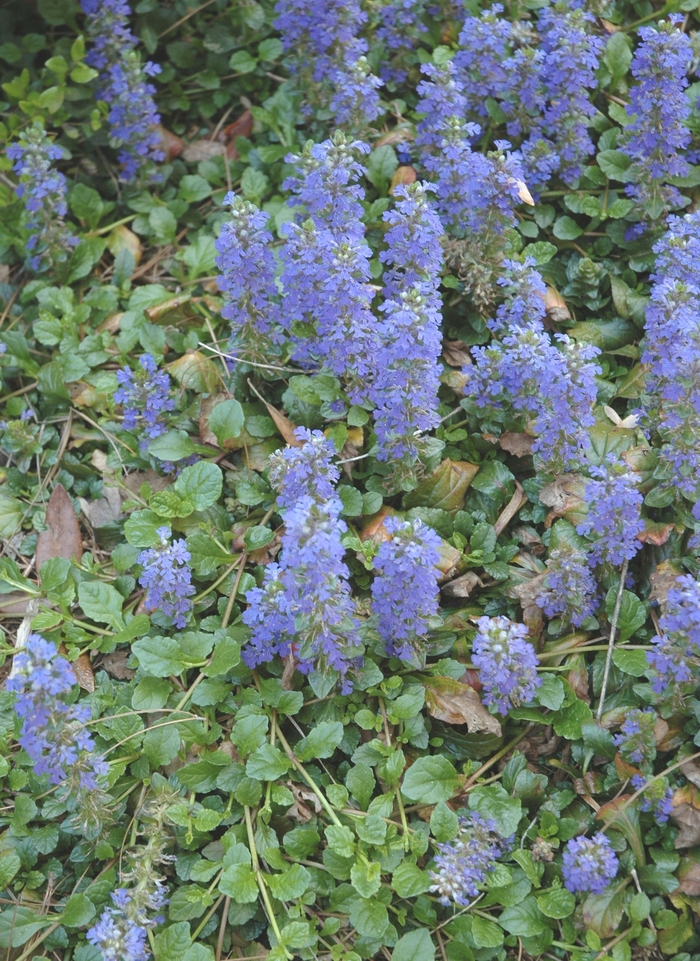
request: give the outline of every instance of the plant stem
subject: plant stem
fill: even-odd
[[[293,956],[283,944],[282,936],[275,917],[263,873],[260,866],[256,845],[251,813],[250,808],[244,805],[245,820],[253,869],[269,921],[279,944],[283,949],[287,958],[291,960]]]
[[[596,715],[597,721],[600,721],[603,711],[605,698],[607,690],[616,630],[620,612],[623,592],[629,562],[625,559],[621,570],[619,586],[610,626],[610,633],[603,678],[598,709]]]

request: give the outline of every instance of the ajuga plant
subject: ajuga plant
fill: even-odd
[[[163,416],[174,409],[174,401],[170,395],[170,377],[165,371],[158,371],[156,362],[151,354],[144,354],[139,359],[139,366],[134,370],[128,367],[122,369],[117,372],[118,389],[114,394],[115,401],[123,406],[123,425],[125,429],[136,433],[139,437],[140,452],[146,454],[150,441],[167,431]]]
[[[40,123],[36,122],[21,133],[17,142],[8,146],[7,157],[14,162],[13,170],[20,180],[14,191],[25,207],[23,223],[28,235],[26,242],[27,257],[26,264],[29,269],[36,272],[44,270],[67,259],[78,240],[70,231],[64,220],[67,212],[66,195],[67,184],[65,176],[53,168],[52,162],[63,157],[63,150],[51,141]]]
[[[435,862],[435,870],[431,871],[432,885],[430,889],[439,895],[441,903],[448,905],[454,904],[466,907],[479,895],[479,887],[484,884],[496,867],[497,861],[507,850],[509,845],[507,840],[499,836],[494,820],[485,820],[480,814],[473,811],[459,818],[459,831],[456,840],[439,844]]]
[[[127,0],[81,0],[82,9],[86,16],[87,33],[92,42],[85,61],[99,71],[98,87],[99,97],[108,104],[108,120],[111,146],[117,148],[121,179],[129,182],[142,178],[156,177],[154,162],[165,159],[158,134],[153,127],[161,121],[153,98],[157,88],[146,80],[160,73],[160,66],[149,61],[142,64],[137,49],[137,39],[129,29],[128,21],[131,11]]]

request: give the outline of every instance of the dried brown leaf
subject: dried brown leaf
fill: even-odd
[[[501,448],[517,457],[531,456],[534,439],[535,438],[525,433],[511,432],[506,432],[498,438],[498,443]]]
[[[673,795],[671,816],[678,824],[681,830],[675,841],[675,848],[679,849],[697,846],[700,842],[700,790],[691,783],[676,790]]]
[[[484,707],[477,692],[470,686],[448,677],[435,677],[425,684],[426,702],[430,715],[448,724],[466,724],[470,733],[484,732],[501,736],[502,732],[500,722]]]
[[[103,656],[99,666],[114,678],[127,681],[132,679],[136,673],[134,669],[127,667],[127,662],[130,655],[130,651],[116,651]]]
[[[161,125],[156,125],[155,129],[159,137],[161,149],[166,153],[166,160],[171,161],[182,154],[185,145],[182,139]]]
[[[95,689],[95,682],[93,668],[88,654],[82,652],[75,661],[70,662],[71,668],[78,684],[83,690],[93,693]],[[67,654],[67,648],[62,642],[58,649],[59,653],[65,657]]]
[[[420,506],[445,510],[453,514],[460,510],[463,506],[467,490],[479,470],[479,466],[465,461],[455,461],[446,458],[435,470],[420,482],[416,488],[404,497],[403,506],[408,509]]]
[[[515,491],[511,499],[499,516],[494,527],[498,537],[503,532],[513,518],[524,505],[528,499],[520,483],[516,479],[515,484]]]
[[[546,316],[554,325],[568,322],[571,318],[571,313],[562,295],[552,285],[547,285],[543,299],[545,304]]]
[[[468,346],[460,340],[456,340],[452,341],[444,340],[442,346],[442,357],[450,367],[459,368],[472,364],[472,361]]]
[[[45,520],[48,529],[38,534],[35,558],[36,569],[40,572],[41,566],[48,559],[61,557],[70,560],[74,557],[79,560],[82,555],[82,538],[78,521],[71,501],[64,487],[59,483],[54,488],[48,501]]]
[[[224,144],[216,141],[204,140],[200,140],[187,144],[182,151],[182,158],[189,163],[196,163],[212,159],[218,156],[224,156],[226,153],[226,148]]]
[[[643,543],[649,543],[658,546],[665,544],[674,528],[674,524],[667,524],[659,522],[655,522],[645,519],[644,524],[644,528],[641,532],[637,534],[637,539]]]
[[[228,158],[232,160],[237,160],[239,156],[235,144],[236,138],[240,136],[245,137],[249,137],[253,126],[253,118],[250,110],[246,109],[234,122],[226,126],[223,131],[223,141],[226,145],[226,153]]]
[[[107,249],[116,257],[119,252],[123,250],[127,250],[132,254],[135,264],[139,263],[142,257],[143,250],[142,243],[139,237],[125,225],[123,224],[114,228],[108,236],[106,243]]]
[[[679,890],[690,897],[700,897],[700,863],[697,852],[691,852],[689,856],[681,859],[678,870]]]
[[[472,571],[469,571],[444,585],[443,591],[447,596],[463,598],[467,598],[477,589],[483,587],[483,583],[476,573]]]
[[[399,185],[406,185],[416,182],[417,178],[417,173],[414,167],[410,165],[400,165],[393,174],[389,190],[389,194],[393,197],[395,188]]]
[[[544,526],[549,527],[556,518],[563,516],[574,525],[579,524],[585,517],[585,507],[584,492],[587,481],[582,475],[574,474],[563,474],[557,476],[554,481],[546,485],[538,495],[540,501],[551,509]]]
[[[665,560],[657,566],[653,574],[650,575],[650,593],[649,598],[651,602],[658,602],[663,612],[667,601],[668,593],[671,588],[676,586],[675,582],[681,572],[669,561]]]

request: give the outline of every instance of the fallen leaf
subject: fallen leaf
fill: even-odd
[[[30,614],[35,606],[30,602],[34,599],[22,592],[16,591],[0,595],[0,616],[24,616]]]
[[[545,579],[547,575],[547,571],[542,571],[533,576],[525,579],[517,583],[513,583],[508,586],[508,595],[513,597],[520,601],[522,608],[535,604],[537,599],[542,593]]]
[[[186,144],[182,152],[182,159],[189,163],[198,163],[203,161],[210,160],[218,156],[225,156],[226,152],[226,148],[224,144],[216,141],[204,140],[200,140],[192,143]]]
[[[549,528],[555,519],[563,516],[574,525],[578,524],[586,517],[584,494],[587,481],[582,475],[574,474],[563,474],[557,476],[553,482],[546,484],[538,495],[540,501],[551,510],[545,521],[545,527]]]
[[[92,693],[95,691],[95,682],[93,668],[89,656],[85,653],[81,653],[75,661],[70,661],[69,663],[78,684],[82,689]],[[58,648],[58,652],[65,657],[68,653],[65,644],[61,643]]]
[[[514,534],[525,547],[535,555],[540,555],[546,553],[547,548],[535,530],[531,528],[523,526],[514,529]]]
[[[390,507],[384,506],[372,517],[368,520],[360,535],[360,541],[365,542],[370,540],[378,546],[382,543],[391,539],[391,535],[384,526],[384,522],[388,516],[403,516]],[[460,572],[460,567],[462,563],[462,553],[442,538],[438,549],[439,557],[437,567],[441,574],[437,583],[452,581]]]
[[[235,144],[236,138],[240,136],[245,137],[249,137],[253,126],[253,118],[250,110],[246,109],[235,121],[224,128],[222,140],[226,145],[226,153],[228,158],[232,160],[238,160],[238,153]]]
[[[468,346],[460,340],[451,341],[445,340],[443,342],[442,356],[446,363],[455,368],[460,368],[472,364],[472,361]]]
[[[655,522],[645,519],[644,522],[644,529],[637,534],[637,539],[643,543],[649,543],[658,546],[665,544],[674,528],[674,524],[671,523],[667,524],[659,522]]]
[[[547,318],[555,325],[565,323],[571,320],[572,316],[564,299],[560,293],[552,285],[547,285],[545,294],[543,296]]]
[[[160,475],[154,470],[150,468],[144,471],[135,471],[125,476],[123,481],[126,488],[132,493],[138,495],[140,492],[142,485],[147,484],[154,493],[162,491],[169,487],[173,482],[172,478]]]
[[[654,572],[649,576],[650,588],[649,600],[652,602],[658,602],[663,612],[666,605],[668,593],[670,589],[676,586],[676,581],[681,572],[669,561],[665,560],[657,566]]]
[[[136,671],[126,666],[131,653],[128,651],[116,651],[103,656],[99,666],[105,670],[111,676],[119,680],[130,681],[135,675]]]
[[[680,771],[686,778],[689,781],[697,787],[700,787],[700,767],[696,761],[686,760],[680,766]],[[657,736],[657,743],[660,740]]]
[[[569,656],[565,662],[568,672],[562,676],[571,686],[578,699],[590,704],[589,681],[588,669],[584,654],[576,653]]]
[[[408,126],[396,126],[386,133],[381,135],[373,144],[373,149],[387,144],[391,145],[393,144],[407,142],[413,140],[413,134],[411,130]]]
[[[451,581],[444,586],[443,591],[447,596],[463,598],[467,598],[478,588],[483,587],[483,583],[476,573],[470,571]]]
[[[119,252],[123,250],[127,250],[132,254],[135,264],[139,263],[142,257],[143,248],[140,238],[124,224],[114,228],[108,236],[106,243],[107,249],[116,257]]]
[[[35,557],[35,563],[38,573],[46,560],[60,557],[70,560],[75,557],[79,561],[82,555],[82,538],[78,521],[71,501],[64,487],[59,482],[54,488],[47,504],[45,520],[47,530],[40,532],[37,541]]]
[[[691,783],[676,790],[673,795],[671,817],[680,825],[680,832],[675,841],[675,848],[679,849],[697,846],[700,842],[700,790]]]
[[[178,136],[174,134],[161,125],[155,125],[155,131],[157,132],[160,142],[160,146],[166,155],[166,160],[171,161],[182,154],[185,146],[184,141]]]
[[[314,813],[318,815],[322,813],[322,808],[318,798],[314,793],[301,787],[293,782],[287,782],[286,786],[290,789],[294,797],[294,804],[287,810],[286,815],[298,821],[302,824],[306,823],[312,818]],[[313,808],[309,807],[308,803],[309,801]]]
[[[509,185],[515,186],[517,194],[521,202],[534,206],[535,202],[526,184],[521,179],[509,177],[507,181]]]
[[[692,853],[688,856],[681,859],[678,870],[679,888],[681,892],[691,897],[700,897],[700,864],[697,853]]]
[[[452,390],[460,400],[464,395],[464,389],[469,379],[460,370],[448,367],[444,369],[439,378],[440,382]]]
[[[454,515],[463,507],[467,490],[479,470],[479,466],[465,461],[454,461],[446,458],[435,470],[421,481],[416,488],[404,497],[403,506],[407,509],[420,506],[445,510]]]
[[[300,448],[304,446],[304,442],[299,440],[295,435],[295,431],[297,426],[293,424],[285,414],[279,411],[266,401],[249,380],[247,381],[252,390],[265,406],[279,432],[285,441],[290,446]]]
[[[532,455],[532,448],[535,438],[525,433],[513,432],[506,432],[498,438],[498,443],[501,448],[517,457],[525,457]]]
[[[153,324],[157,323],[167,315],[172,313],[192,301],[192,294],[183,294],[170,298],[152,307],[144,309],[144,313]],[[174,326],[180,326],[180,324],[174,324]]]
[[[410,184],[416,182],[417,178],[417,173],[414,167],[410,165],[400,165],[393,174],[390,186],[389,193],[392,197],[396,186]]]
[[[516,479],[515,484],[515,491],[511,499],[499,516],[494,527],[497,537],[503,532],[513,518],[528,500],[520,483]]]
[[[544,624],[544,616],[541,608],[536,603],[523,607],[522,617],[522,621],[528,629],[528,631],[532,637],[537,637],[541,634]]]
[[[501,737],[502,731],[499,720],[488,712],[476,691],[468,685],[449,677],[434,677],[425,684],[426,698],[429,714],[437,719],[449,724],[466,724],[469,733],[486,732]]]
[[[81,509],[93,528],[101,528],[119,519],[121,515],[121,496],[118,489],[103,482],[103,497],[93,501],[88,501],[83,498],[79,498]]]

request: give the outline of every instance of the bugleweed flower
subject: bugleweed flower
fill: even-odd
[[[242,653],[245,663],[252,667],[271,660],[276,654],[285,657],[293,652],[298,658],[300,672],[335,670],[342,679],[342,691],[347,692],[352,687],[345,674],[360,654],[358,628],[348,582],[349,572],[343,561],[344,552],[341,537],[348,527],[339,517],[343,504],[333,488],[339,470],[329,462],[334,449],[320,432],[297,429],[297,438],[305,440],[303,448],[290,449],[272,460],[271,478],[280,493],[279,501],[284,522],[280,563],[267,565],[262,587],[247,591],[248,607],[242,619],[253,631]]]
[[[56,646],[37,634],[30,634],[24,647],[15,655],[12,675],[6,680],[6,689],[18,695],[15,702],[15,711],[22,720],[22,732],[18,741],[34,763],[35,773],[48,776],[51,784],[65,784],[72,794],[81,794],[98,789],[100,779],[109,772],[109,766],[94,755],[94,741],[84,726],[91,717],[91,709],[85,704],[67,704],[63,698],[74,689],[76,678],[69,663],[63,656],[58,656]]]
[[[383,82],[371,76],[364,56],[367,52],[367,43],[357,36],[367,17],[357,0],[321,0],[312,7],[301,0],[277,0],[275,26],[280,33],[285,51],[291,54],[289,66],[292,72],[297,75],[298,87],[308,94],[307,74],[316,83],[326,82],[336,94],[331,106],[336,111],[335,122],[339,125],[351,120],[359,126],[375,120],[380,112],[379,100],[375,89]]]
[[[534,261],[527,257],[523,263],[506,259],[501,263],[502,275],[497,282],[504,290],[505,300],[497,308],[495,318],[487,323],[493,333],[508,333],[517,328],[522,328],[534,321],[543,322],[546,314],[545,300],[547,288],[540,273],[534,269]]]
[[[666,482],[696,500],[700,499],[700,450],[697,443],[700,432],[700,288],[697,283],[696,258],[700,252],[700,214],[696,212],[682,217],[669,217],[668,230],[654,248],[658,256],[655,280],[646,310],[646,341],[641,361],[649,366],[643,400],[646,417],[650,426],[658,431],[661,441],[659,459],[665,470]]]
[[[429,629],[430,618],[437,614],[439,594],[437,583],[439,575],[436,565],[439,559],[440,537],[419,520],[408,522],[389,516],[383,523],[392,538],[382,543],[374,560],[374,566],[377,573],[372,585],[372,610],[378,617],[378,631],[386,646],[387,654],[409,662],[421,657],[423,640]]]
[[[303,443],[302,447],[289,446],[270,456],[270,482],[278,491],[277,503],[283,509],[290,509],[303,497],[309,496],[318,503],[323,504],[337,497],[335,487],[340,475],[339,468],[331,462],[336,453],[334,445],[321,431],[298,427],[294,431],[296,439]]]
[[[700,661],[700,585],[689,574],[678,577],[668,594],[666,611],[659,621],[660,634],[652,638],[653,650],[647,653],[647,660],[657,674],[652,680],[652,689],[659,694],[671,693],[675,687],[691,681],[697,673],[697,668]]]
[[[160,912],[167,902],[159,883],[152,892],[135,892],[120,888],[111,893],[112,905],[105,908],[99,919],[86,933],[86,937],[89,942],[99,948],[102,953],[104,961],[146,961],[151,955],[148,939],[148,929],[164,923],[164,915],[149,916],[148,911]]]
[[[620,733],[614,736],[614,741],[624,760],[632,764],[649,767],[656,756],[656,739],[654,730],[657,719],[656,712],[652,709],[634,709],[629,711],[620,729]]]
[[[384,42],[390,53],[388,58],[383,59],[380,69],[380,76],[385,81],[403,82],[406,78],[404,63],[406,54],[414,48],[418,34],[426,33],[427,29],[420,19],[425,13],[425,0],[388,0],[381,4],[379,11],[381,21],[376,31],[376,37]]]
[[[542,608],[548,617],[561,617],[565,623],[577,627],[596,610],[596,602],[597,584],[584,555],[577,551],[563,547],[553,550],[547,562],[547,570],[542,589],[536,599],[537,605]]]
[[[191,581],[191,571],[188,565],[191,557],[184,540],[180,539],[168,544],[170,533],[169,527],[160,527],[156,532],[161,540],[160,546],[142,551],[136,562],[144,568],[139,578],[139,584],[146,589],[144,607],[151,611],[160,611],[167,617],[171,618],[175,627],[184,628],[187,622],[187,616],[192,608],[190,597],[195,591]]]
[[[507,850],[508,843],[497,834],[495,822],[483,819],[480,814],[472,811],[467,816],[459,818],[459,834],[455,840],[437,844],[438,852],[435,858],[436,870],[430,872],[432,883],[430,890],[439,894],[442,905],[455,904],[466,907],[479,893],[479,886],[485,882],[488,875],[495,869],[497,859]]]
[[[591,345],[580,345],[561,334],[554,335],[560,346],[555,346],[539,321],[529,321],[489,346],[471,348],[475,364],[462,370],[467,378],[465,391],[475,412],[496,426],[506,424],[510,410],[525,421],[536,437],[533,450],[549,474],[568,469],[576,469],[589,442],[586,429],[594,423],[592,409],[597,393],[595,379],[596,367],[590,362],[600,351]],[[503,314],[497,321],[505,329]]]
[[[285,294],[283,305],[283,321],[291,326],[295,360],[307,363],[317,363],[324,369],[345,380],[347,391],[352,403],[359,403],[367,398],[375,378],[379,340],[376,320],[370,308],[373,295],[369,265],[371,250],[356,233],[338,241],[329,230],[317,228],[310,219],[302,225],[287,224],[283,229],[288,239],[282,252],[283,267],[282,278]]]
[[[215,244],[217,252],[216,263],[222,273],[217,278],[217,285],[225,296],[225,304],[221,311],[222,317],[231,321],[233,339],[243,339],[249,346],[260,348],[260,343],[281,341],[279,309],[275,279],[275,260],[269,245],[274,238],[267,228],[269,214],[261,212],[256,206],[230,191],[225,197],[223,203],[230,208],[230,219],[224,223]]]
[[[591,480],[587,483],[584,496],[589,512],[577,527],[577,532],[592,539],[588,562],[593,566],[603,563],[619,565],[626,559],[631,560],[642,545],[636,536],[644,529],[640,514],[643,498],[637,487],[635,476],[623,462],[615,459],[614,455],[609,455],[607,461],[599,467],[590,467]]]
[[[36,271],[47,269],[54,263],[64,261],[78,241],[67,229],[63,219],[67,213],[66,196],[66,177],[52,168],[52,161],[61,159],[63,155],[62,149],[49,140],[41,124],[35,123],[19,134],[19,142],[10,145],[7,149],[7,156],[14,161],[13,169],[21,181],[15,189],[17,196],[22,199],[25,208],[24,225],[30,235],[25,246],[29,252],[26,263],[29,270]]]
[[[375,420],[379,460],[414,459],[417,455],[415,432],[429,430],[439,424],[438,408],[441,301],[439,288],[442,259],[440,220],[430,205],[426,191],[430,185],[416,183],[407,187],[396,187],[395,194],[399,199],[395,210],[385,213],[384,218],[391,226],[386,235],[388,249],[379,256],[390,268],[385,275],[385,301],[381,307],[382,317],[377,326],[381,346],[378,357],[376,379],[372,395],[376,405]]]
[[[581,162],[595,151],[587,127],[596,111],[586,90],[596,87],[595,72],[603,45],[602,39],[590,35],[590,29],[595,23],[594,16],[579,7],[561,2],[541,10],[539,18],[540,49],[543,55],[539,75],[543,88],[544,110],[536,120],[527,148],[523,144],[523,155],[528,163],[528,182],[536,186],[544,185],[554,170],[542,168],[542,159],[546,154],[548,145],[558,161],[556,167],[565,183],[572,184],[581,175]],[[543,143],[545,150],[537,148],[538,143]]]
[[[174,402],[170,396],[170,378],[166,372],[158,371],[156,362],[150,354],[144,354],[139,360],[140,369],[134,371],[128,368],[117,371],[117,380],[120,386],[114,394],[116,403],[124,405],[124,414],[123,425],[125,430],[141,433],[140,448],[142,453],[146,453],[151,440],[163,434],[167,429],[163,419],[164,414],[174,409]]]
[[[118,159],[122,167],[121,176],[126,183],[135,180],[141,172],[148,172],[152,162],[165,160],[158,133],[152,128],[161,121],[153,97],[157,89],[145,79],[160,73],[161,67],[149,61],[142,65],[136,49],[137,39],[127,27],[131,10],[126,0],[81,0],[81,6],[87,17],[87,33],[94,43],[86,58],[86,62],[101,72],[99,94],[109,107],[108,119],[111,145],[119,149]]]
[[[632,777],[631,782],[635,791],[645,789],[640,799],[640,809],[644,812],[651,812],[659,825],[667,822],[673,810],[673,789],[668,786],[667,778],[656,778],[649,781],[644,775],[637,774]]]
[[[365,196],[364,188],[358,182],[367,171],[358,159],[358,155],[370,153],[369,145],[359,140],[350,139],[341,131],[336,131],[331,138],[319,144],[308,141],[301,155],[288,154],[284,160],[297,166],[297,174],[284,181],[283,188],[292,190],[296,196],[289,200],[291,206],[302,206],[316,226],[328,229],[338,239],[354,234],[365,235],[362,223],[363,210],[361,202]]]
[[[502,100],[508,93],[511,83],[510,59],[512,55],[511,47],[513,36],[519,25],[503,17],[503,6],[498,3],[492,5],[490,9],[482,11],[479,16],[466,17],[459,39],[459,48],[454,58],[454,64],[458,68],[461,90],[468,114],[488,118],[487,99]]]
[[[506,715],[510,706],[517,706],[532,699],[541,682],[537,674],[538,659],[533,646],[527,639],[529,629],[523,624],[514,623],[504,616],[492,617],[481,617],[476,624],[478,629],[472,647],[472,661],[477,670],[485,693],[485,704],[494,706],[501,715]]]
[[[597,833],[593,838],[579,837],[568,840],[563,856],[562,867],[565,887],[574,894],[594,893],[601,894],[617,874],[619,863],[617,856],[611,847],[609,839],[603,833]]]
[[[631,65],[631,72],[638,83],[630,89],[627,113],[633,120],[626,128],[620,149],[633,160],[629,172],[634,181],[627,187],[627,194],[641,202],[649,218],[655,221],[667,208],[682,206],[685,202],[677,189],[667,184],[668,178],[686,175],[688,167],[682,152],[691,141],[687,123],[691,108],[684,92],[688,84],[687,76],[693,57],[691,42],[677,26],[683,19],[683,14],[672,14],[667,22],[660,22],[657,27],[641,27],[638,32],[641,41],[636,50]]]

